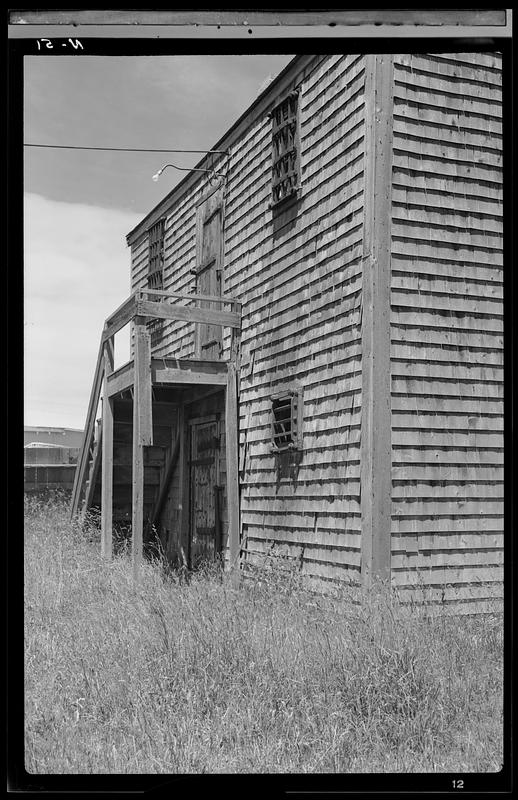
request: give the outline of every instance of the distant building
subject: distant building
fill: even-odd
[[[77,429],[24,426],[24,492],[45,492],[51,490],[72,490],[77,460],[83,436],[83,431]]]
[[[80,448],[82,444],[83,434],[83,430],[79,429],[52,427],[30,426],[24,426],[24,446],[38,442],[47,444],[58,445],[64,447],[69,447]]]

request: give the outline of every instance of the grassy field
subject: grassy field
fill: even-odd
[[[164,573],[159,564],[145,564],[140,586],[133,586],[129,558],[123,554],[103,565],[95,531],[87,535],[69,522],[64,504],[32,501],[26,503],[25,552],[25,687],[26,770],[33,774],[214,773],[294,773],[489,772],[499,770],[502,759],[502,633],[500,616],[427,618],[416,611],[402,618],[392,600],[381,593],[359,609],[304,593],[269,576],[234,590],[224,575],[204,574],[186,583]]]

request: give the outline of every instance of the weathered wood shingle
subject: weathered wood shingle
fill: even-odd
[[[486,54],[396,56],[395,69],[391,324],[392,414],[392,584],[405,588],[416,582],[431,594],[442,592],[441,583],[449,584],[445,598],[473,610],[501,594],[503,530],[503,483],[502,218],[501,79],[499,55]]]

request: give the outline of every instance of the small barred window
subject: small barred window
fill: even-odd
[[[297,195],[300,187],[299,98],[298,92],[292,92],[271,111],[272,124],[272,208]]]
[[[272,395],[271,401],[272,403],[271,411],[272,417],[272,446],[275,451],[297,448],[301,446],[302,420],[302,399],[299,391],[288,391],[286,392]]]
[[[155,223],[149,230],[148,237],[148,288],[154,290],[163,290],[164,251],[164,242],[165,220],[162,218]],[[147,324],[147,328],[151,335],[151,347],[156,346],[161,340],[164,320],[160,319],[152,319]]]

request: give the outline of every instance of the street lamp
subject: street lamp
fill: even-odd
[[[210,173],[215,176],[227,177],[224,173],[219,173],[212,169],[194,168],[183,168],[173,164],[168,163],[158,170],[158,172],[153,175],[152,178],[153,181],[157,182],[159,178],[162,173],[167,167],[171,167],[175,169],[186,171],[196,171],[201,172]]]

